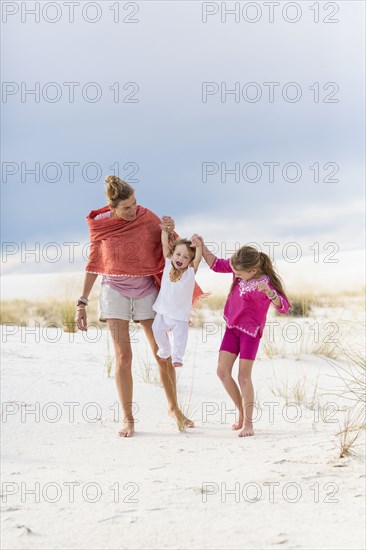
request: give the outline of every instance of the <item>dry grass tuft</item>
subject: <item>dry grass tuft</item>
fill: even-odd
[[[305,375],[291,384],[288,379],[282,380],[278,378],[275,372],[273,372],[273,379],[266,383],[270,390],[275,397],[284,398],[286,406],[289,403],[296,403],[312,410],[316,405],[317,401],[316,400],[318,393],[318,377],[311,391],[311,396],[308,395],[309,389],[309,384]]]
[[[350,456],[357,456],[357,451],[356,453],[355,447],[358,441],[364,434],[365,429],[365,425],[359,425],[357,422],[355,425],[355,420],[352,416],[352,411],[348,411],[345,417],[342,429],[335,435],[339,437],[338,438],[337,445],[339,449],[339,458],[344,458]]]
[[[12,324],[16,325],[27,324],[29,320],[32,310],[35,306],[30,302],[23,300],[13,300],[1,302],[0,307],[0,324]]]
[[[75,320],[75,301],[68,299],[70,300],[65,300],[61,302],[60,307],[60,312],[61,322],[64,328],[63,327],[64,332],[75,333],[77,330],[77,326]]]
[[[296,294],[289,296],[289,300],[291,304],[290,312],[289,312],[292,317],[308,317],[310,314],[314,305],[317,304],[313,294]]]
[[[26,325],[31,326],[36,322],[50,326],[63,327],[64,323],[73,325],[76,311],[75,300],[68,298],[63,298],[56,300],[40,300],[36,301],[26,300],[16,300],[4,301],[0,303],[0,324]],[[95,298],[89,302],[87,309],[89,323],[97,323],[99,319],[98,316],[98,310],[97,299]]]
[[[106,329],[106,355],[104,365],[107,373],[107,377],[111,377],[111,373],[114,365],[115,363],[115,357],[114,353],[111,352],[111,338],[110,331]]]
[[[150,384],[157,386],[162,386],[159,378],[158,367],[154,359],[153,359],[149,349],[145,346],[144,355],[140,352],[138,348],[136,349],[137,353],[137,362],[139,370],[139,374],[142,379],[145,383]]]
[[[337,444],[339,449],[339,457],[343,458],[349,455],[355,455],[357,454],[354,448],[361,437],[364,437],[366,428],[366,361],[363,349],[358,349],[351,347],[341,349],[341,356],[343,364],[336,363],[330,361],[336,372],[336,377],[343,383],[343,388],[334,394],[350,401],[350,408],[348,409],[344,419],[343,426],[337,434],[338,438]]]
[[[225,294],[212,294],[207,297],[199,302],[198,301],[197,308],[198,309],[207,309],[211,311],[216,311],[223,310],[224,308],[225,303],[227,299],[227,295]]]

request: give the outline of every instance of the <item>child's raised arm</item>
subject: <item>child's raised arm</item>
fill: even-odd
[[[192,241],[192,245],[195,246],[196,251],[195,253],[195,257],[193,261],[193,265],[195,273],[197,272],[200,263],[202,258],[202,241],[198,239],[193,239]]]
[[[161,236],[161,240],[163,252],[163,255],[165,259],[169,256],[170,252],[169,239],[169,234],[167,230],[163,229],[162,228]]]

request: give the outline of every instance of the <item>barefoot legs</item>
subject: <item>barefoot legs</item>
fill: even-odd
[[[132,412],[133,403],[132,399],[133,391],[133,384],[131,368],[132,366],[132,354],[129,333],[129,322],[118,319],[108,319],[107,322],[112,338],[114,346],[116,362],[116,366],[115,379],[118,393],[123,413],[123,424],[121,430],[117,433],[121,437],[131,437],[134,433],[134,420]]]
[[[153,319],[139,321],[141,324],[144,330],[155,358],[158,364],[160,377],[166,396],[168,403],[169,414],[175,418],[179,429],[192,428],[194,427],[194,423],[185,416],[179,408],[177,399],[176,382],[176,373],[171,361],[171,358],[163,359],[157,355],[158,347],[155,340],[152,328]]]
[[[243,420],[243,416],[242,397],[238,386],[232,376],[232,369],[237,356],[232,353],[224,351],[220,351],[218,364],[217,373],[225,388],[232,400],[238,412],[238,420],[232,424],[232,430],[238,430],[242,428]]]
[[[239,388],[232,376],[232,369],[237,356],[232,353],[224,351],[220,351],[217,373],[223,384],[227,392],[233,401],[238,412],[238,421],[232,425],[232,430],[240,430],[239,437],[254,436],[252,417],[253,415],[254,393],[251,377],[252,368],[254,360],[240,359],[239,364],[239,377],[238,375]]]
[[[241,390],[244,416],[244,424],[242,429],[239,433],[239,437],[254,436],[253,423],[254,391],[251,376],[252,369],[254,362],[254,360],[240,359],[239,364],[239,373],[238,377],[239,385]]]

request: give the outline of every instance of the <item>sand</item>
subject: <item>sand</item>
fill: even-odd
[[[134,393],[137,433],[133,439],[117,438],[120,417],[113,374],[108,378],[106,368],[111,350],[106,332],[93,328],[86,334],[66,334],[55,328],[35,330],[2,328],[3,353],[2,390],[3,409],[2,544],[4,549],[211,549],[258,549],[277,548],[324,549],[363,548],[365,543],[363,523],[365,504],[364,440],[354,449],[358,455],[340,458],[337,433],[343,423],[345,402],[333,394],[343,387],[328,359],[287,347],[286,353],[267,358],[262,343],[253,375],[258,407],[254,438],[239,438],[230,428],[233,418],[232,407],[215,373],[220,332],[207,336],[207,328],[190,328],[188,351],[178,381],[180,403],[197,424],[195,428],[181,433],[167,413],[164,392],[158,384],[144,381],[150,368],[150,378],[156,378],[156,369],[143,334],[134,330]],[[305,376],[308,403],[314,400],[314,405],[287,404],[283,396],[274,396],[270,388],[287,380],[291,388]],[[316,384],[318,388],[315,399],[310,398]]]

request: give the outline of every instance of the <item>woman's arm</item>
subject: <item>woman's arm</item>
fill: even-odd
[[[162,231],[162,232],[166,231],[168,236],[167,239],[168,246],[168,250],[166,254],[165,254],[164,250],[163,235],[161,235],[161,239],[163,250],[163,255],[165,259],[170,253],[171,246],[175,239],[176,234],[174,233],[175,227],[175,223],[174,219],[169,216],[165,215],[163,215],[161,221],[160,227]],[[166,243],[165,239],[165,235],[164,240]]]
[[[81,305],[77,307],[75,320],[79,329],[83,331],[87,331],[87,322],[86,305]],[[82,297],[88,299],[94,283],[98,276],[98,274],[90,273],[87,272],[85,275],[82,294]]]
[[[83,287],[82,296],[88,299],[89,296],[91,292],[93,286],[98,276],[98,274],[90,273],[87,272],[85,275],[84,283]]]

